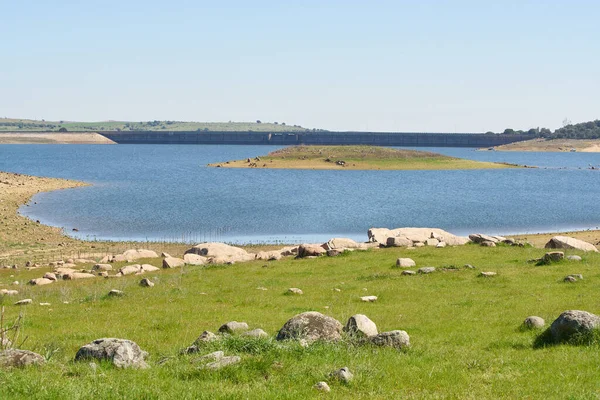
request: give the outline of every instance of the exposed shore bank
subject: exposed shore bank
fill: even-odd
[[[540,138],[524,141],[516,142],[509,144],[494,147],[491,149],[498,151],[520,151],[543,152],[600,152],[600,139],[554,139],[548,140]]]
[[[97,133],[84,132],[62,133],[38,133],[2,132],[0,135],[0,144],[115,144],[115,142]]]

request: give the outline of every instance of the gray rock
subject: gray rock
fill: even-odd
[[[573,261],[582,261],[582,258],[580,256],[576,255],[570,255],[566,257],[568,260]]]
[[[402,271],[401,275],[416,275],[416,272],[411,270],[406,270]]]
[[[44,278],[39,278],[35,279],[31,279],[29,282],[30,285],[40,286],[50,284],[54,282],[55,281],[50,279]]]
[[[32,303],[32,299],[22,299],[24,300],[20,300],[14,303],[16,305],[27,305]]]
[[[416,265],[415,261],[410,258],[398,258],[396,262],[396,266],[402,268],[406,268],[415,267]]]
[[[296,339],[305,339],[309,341],[321,340],[328,341],[337,341],[341,339],[342,326],[340,322],[331,317],[322,314],[318,312],[304,312],[293,317],[284,324],[277,336],[277,340]]]
[[[343,367],[343,368],[336,370],[331,373],[330,372],[330,377],[345,383],[349,383],[354,377],[354,376],[350,371],[348,367]]]
[[[151,279],[145,278],[140,281],[140,285],[143,287],[152,287],[156,284],[150,280]]]
[[[364,296],[360,297],[362,302],[376,302],[378,298],[376,297],[378,296],[369,295],[371,296]]]
[[[563,236],[556,236],[552,238],[546,243],[545,248],[554,249],[575,249],[579,250],[586,251],[598,252],[598,250],[594,245],[581,240],[569,237]]]
[[[162,263],[162,267],[166,269],[181,267],[185,265],[185,261],[183,259],[172,257],[167,257],[169,258],[164,258]]]
[[[221,333],[226,333],[230,334],[242,332],[249,330],[248,323],[244,322],[231,321],[225,324],[224,324],[219,328],[218,332]]]
[[[241,357],[237,356],[227,356],[219,359],[213,362],[209,363],[204,366],[205,369],[212,370],[218,370],[228,366],[237,364],[241,361]]]
[[[95,264],[92,268],[93,270],[100,271],[112,271],[113,268],[112,265],[108,264],[104,264],[100,263],[101,264]]]
[[[488,278],[496,276],[498,274],[495,272],[482,272],[478,275],[481,277]]]
[[[446,242],[440,242],[434,247],[439,248],[445,248],[447,246]]]
[[[48,279],[53,281],[57,281],[57,277],[54,273],[50,272],[48,272],[44,274],[43,278]]]
[[[43,365],[45,361],[44,357],[36,353],[29,351],[25,350],[13,349],[9,349],[0,351],[0,366],[4,368],[9,368],[14,367],[21,368],[26,367],[32,365]]]
[[[398,236],[396,237],[389,237],[387,238],[385,244],[386,242],[387,247],[409,247],[413,245],[413,241],[408,238],[405,236]]]
[[[410,340],[409,336],[406,331],[398,330],[393,330],[395,331],[383,332],[371,338],[371,341],[374,345],[392,347],[400,349],[410,346]]]
[[[297,295],[303,295],[303,291],[301,289],[297,288],[289,288],[287,292],[288,294]]]
[[[136,274],[140,272],[142,268],[140,264],[133,264],[135,265],[131,265],[125,266],[119,269],[118,273],[123,276],[129,275]]]
[[[433,238],[429,238],[424,242],[426,246],[430,246],[435,247],[439,244],[439,242],[438,240]]]
[[[468,264],[466,264],[465,263],[464,268],[471,269],[476,269],[476,267],[472,265]]]
[[[327,256],[332,257],[338,256],[342,254],[343,254],[344,250],[342,249],[330,249],[326,251]]]
[[[543,328],[545,325],[545,321],[543,318],[536,316],[529,316],[524,320],[523,325],[525,327],[529,329],[536,329]]]
[[[564,259],[564,252],[561,252],[557,251],[555,252],[549,252],[545,254],[542,258],[542,262],[549,263],[553,262],[557,262]]]
[[[144,351],[134,342],[126,339],[110,338],[103,338],[95,340],[79,349],[75,357],[75,361],[87,360],[91,359],[111,361],[113,365],[119,368],[149,368],[144,359],[149,355]]]
[[[326,250],[321,246],[316,244],[303,244],[299,246],[298,251],[298,258],[302,258],[310,256],[320,256],[326,254]]]
[[[222,351],[217,351],[210,353],[197,358],[191,361],[196,362],[201,362],[216,361],[221,359],[224,358],[224,352]]]
[[[196,254],[190,253],[184,255],[183,259],[186,264],[191,265],[197,266],[199,265],[203,265],[207,263],[207,258]]]
[[[594,329],[597,329],[600,325],[600,317],[594,314],[585,311],[575,310],[569,310],[562,313],[550,326],[550,332],[553,339],[557,342],[565,341],[570,339],[577,334],[589,332]]]
[[[255,259],[255,255],[249,253],[243,249],[238,247],[232,246],[223,243],[213,242],[208,243],[202,243],[195,246],[185,252],[185,254],[195,254],[206,257],[213,258],[216,264],[222,263],[250,261]]]
[[[568,275],[563,279],[565,283],[566,282],[575,282],[579,280],[583,280],[583,275],[581,274],[572,274]]]
[[[327,383],[323,381],[319,381],[321,382],[317,382],[313,387],[315,389],[319,391],[326,392],[330,392],[331,389]]]
[[[480,246],[487,247],[496,247],[496,243],[491,241],[484,241],[480,243]]]
[[[111,297],[120,297],[124,295],[124,292],[120,290],[114,289],[113,289],[109,291],[108,296]]]
[[[251,337],[258,338],[266,338],[270,336],[263,330],[259,328],[258,328],[256,329],[255,329],[245,332],[242,333],[241,336]]]
[[[434,267],[421,267],[423,268],[419,268],[417,272],[421,274],[428,274],[433,272],[437,269]]]
[[[378,335],[378,330],[376,324],[365,315],[361,314],[355,314],[349,318],[346,324],[342,330],[351,336],[359,338],[366,338]]]
[[[212,342],[218,340],[219,340],[219,336],[209,331],[204,331],[194,342],[195,345],[200,345],[206,343]]]
[[[484,242],[490,242],[494,243],[498,241],[497,239],[492,236],[490,236],[483,234],[472,234],[468,236],[470,240],[475,243],[480,244]]]

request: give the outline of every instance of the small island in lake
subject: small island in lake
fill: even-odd
[[[436,170],[514,168],[519,166],[503,163],[483,162],[452,157],[430,152],[371,146],[349,145],[351,146],[296,146],[284,148],[267,154],[269,155],[226,162],[208,164],[212,167],[241,168],[299,169],[328,170]]]

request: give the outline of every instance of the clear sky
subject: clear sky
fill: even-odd
[[[362,0],[136,1],[0,0],[0,116],[57,120],[112,120],[275,121],[333,130],[429,131],[466,132],[560,126],[565,118],[578,122],[600,118],[600,0],[562,0],[366,1]]]

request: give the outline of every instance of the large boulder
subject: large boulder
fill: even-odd
[[[322,246],[325,250],[344,249],[362,249],[366,248],[365,243],[359,243],[351,239],[347,238],[332,238]]]
[[[119,274],[124,276],[129,275],[136,274],[140,272],[142,268],[140,264],[133,264],[135,265],[130,265],[120,268],[118,272]]]
[[[20,368],[32,365],[43,365],[45,362],[45,358],[39,354],[29,351],[25,350],[13,349],[9,349],[0,351],[0,366],[6,368],[15,367]]]
[[[183,259],[172,257],[163,258],[162,267],[166,269],[181,267],[185,265],[185,261]]]
[[[359,338],[365,338],[375,336],[379,333],[378,332],[376,324],[365,315],[361,314],[355,314],[349,318],[346,324],[342,330],[351,336]]]
[[[388,237],[386,242],[386,246],[389,247],[410,247],[413,245],[413,241],[405,236],[401,235],[402,236],[392,237]]]
[[[183,259],[185,263],[185,264],[197,266],[199,265],[203,265],[207,263],[207,258],[196,254],[190,253],[186,254],[185,254]]]
[[[232,334],[246,331],[250,328],[246,322],[231,321],[225,324],[224,324],[219,328],[218,332],[221,333],[225,333]]]
[[[489,242],[496,243],[500,241],[495,238],[495,237],[479,233],[475,234],[471,234],[469,235],[469,239],[473,242],[479,244],[481,244],[485,242]]]
[[[256,254],[256,256],[255,256],[257,260],[272,261],[280,260],[283,257],[280,250],[276,250],[272,251],[262,251]]]
[[[326,250],[320,245],[314,244],[303,244],[299,246],[298,251],[298,257],[300,258],[312,256],[320,256],[326,254]]]
[[[406,268],[415,267],[416,265],[415,261],[410,258],[398,258],[396,262],[396,266],[400,268]]]
[[[134,342],[126,339],[110,338],[102,338],[85,345],[79,349],[75,357],[75,361],[88,360],[86,359],[109,360],[114,365],[119,368],[148,368],[145,359],[149,354],[144,351]]]
[[[387,239],[391,237],[400,237],[405,238],[415,243],[423,243],[430,239],[434,239],[445,242],[449,246],[463,245],[469,242],[469,238],[458,236],[438,228],[422,228],[407,227],[389,230],[391,229],[383,228],[371,228],[368,232],[369,241],[376,242],[387,245]]]
[[[550,326],[550,331],[553,341],[558,342],[567,341],[575,336],[574,335],[587,333],[600,326],[600,316],[585,311],[575,310],[569,310],[562,313]]]
[[[400,349],[410,346],[410,340],[409,336],[406,331],[398,330],[393,331],[380,333],[377,335],[370,338],[372,344],[379,346],[385,346],[392,347]]]
[[[99,263],[100,264],[95,264],[92,268],[93,270],[98,271],[112,271],[113,268],[112,265]]]
[[[129,262],[134,261],[139,259],[152,258],[158,258],[157,253],[151,250],[139,249],[130,249],[119,255],[115,255],[112,259],[113,262],[125,262],[123,261]]]
[[[96,275],[89,273],[79,272],[75,272],[67,275],[63,275],[63,279],[66,280],[72,280],[85,279],[94,278],[97,276]]]
[[[232,246],[223,243],[213,242],[208,243],[201,243],[187,250],[184,254],[194,254],[212,258],[226,262],[237,262],[250,261],[255,259],[255,255],[247,252],[243,249],[238,247]]]
[[[589,243],[582,240],[564,236],[556,236],[552,238],[546,243],[545,248],[552,249],[574,249],[583,251],[587,251],[598,252],[598,249],[594,245]]]
[[[44,278],[38,278],[34,279],[31,279],[29,282],[30,285],[40,286],[50,284],[54,282],[55,281],[50,279]]]
[[[286,322],[277,335],[277,340],[296,339],[304,339],[310,341],[320,340],[327,341],[336,341],[341,340],[342,324],[334,318],[324,315],[318,312],[304,312],[293,317]]]

